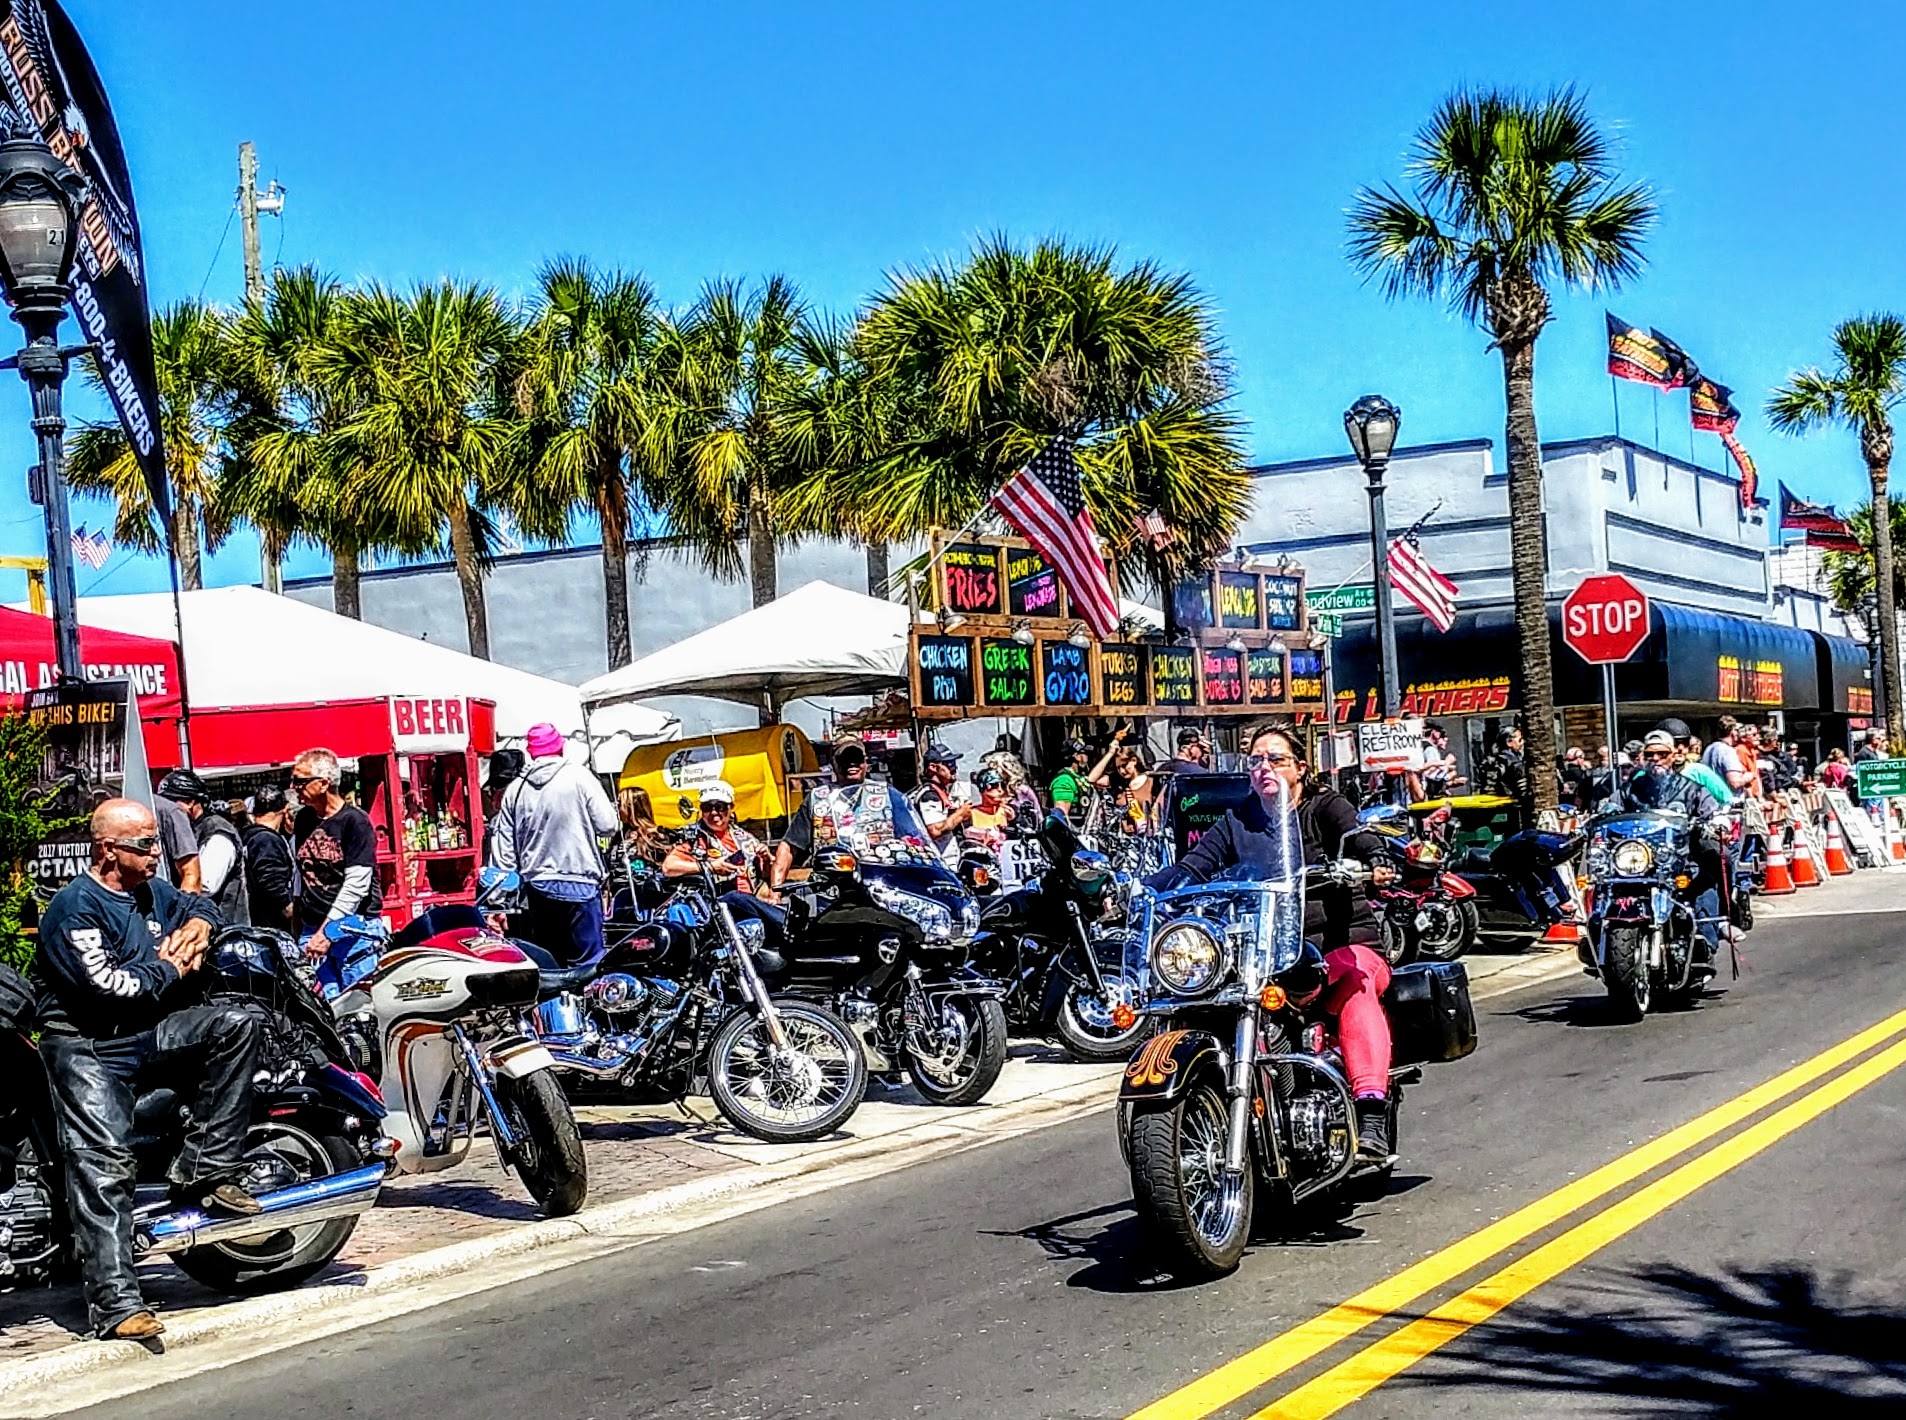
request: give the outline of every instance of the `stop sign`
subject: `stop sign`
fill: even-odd
[[[1618,663],[1628,660],[1645,642],[1650,628],[1649,605],[1646,594],[1620,574],[1601,574],[1588,577],[1569,593],[1562,605],[1562,630],[1564,643],[1590,664]]]

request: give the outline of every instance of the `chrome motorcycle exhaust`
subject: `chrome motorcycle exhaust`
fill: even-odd
[[[557,1071],[569,1071],[594,1078],[611,1078],[623,1075],[633,1067],[638,1058],[638,1053],[626,1053],[614,1059],[608,1059],[582,1055],[551,1048],[550,1054]]]
[[[267,1192],[258,1198],[263,1210],[255,1215],[217,1216],[197,1208],[177,1210],[142,1223],[139,1230],[144,1252],[166,1254],[215,1243],[234,1242],[366,1211],[375,1204],[389,1168],[380,1161],[346,1172]]]

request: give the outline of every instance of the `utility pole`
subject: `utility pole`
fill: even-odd
[[[239,148],[239,194],[245,274],[245,298],[248,306],[263,304],[265,296],[258,219],[260,208],[257,187],[257,162],[253,142],[243,141]],[[261,533],[261,580],[264,591],[282,595],[282,568],[279,560],[265,544]]]

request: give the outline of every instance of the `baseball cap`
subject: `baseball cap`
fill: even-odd
[[[700,793],[700,802],[703,806],[710,804],[723,804],[733,807],[736,798],[735,791],[731,784],[723,780],[716,780],[703,787]]]
[[[1004,787],[1004,778],[997,769],[988,766],[980,769],[972,775],[972,781],[975,786],[982,789]]]
[[[1665,730],[1659,728],[1649,731],[1642,743],[1644,750],[1665,750],[1672,751],[1674,747],[1674,737]]]
[[[1176,745],[1181,748],[1204,742],[1202,733],[1197,727],[1185,727],[1178,731],[1176,737]]]
[[[924,757],[926,763],[957,766],[961,757],[943,742],[934,742],[927,750]]]
[[[1077,736],[1067,738],[1063,746],[1063,752],[1067,757],[1089,753],[1089,748],[1085,741]]]
[[[522,751],[512,748],[499,748],[489,758],[484,788],[493,792],[501,790],[521,775],[526,765],[526,757]]]
[[[1689,740],[1693,737],[1690,727],[1683,721],[1677,718],[1668,718],[1660,721],[1654,728],[1658,731],[1666,732],[1677,742]]]
[[[181,803],[187,802],[210,803],[212,796],[209,788],[197,774],[188,769],[175,769],[167,774],[160,783],[158,791],[162,796]]]

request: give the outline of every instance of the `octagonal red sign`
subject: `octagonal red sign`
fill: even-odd
[[[1562,630],[1564,643],[1590,664],[1619,663],[1627,660],[1645,643],[1650,627],[1648,595],[1625,577],[1618,574],[1598,574],[1584,579],[1564,600],[1562,607]]]

